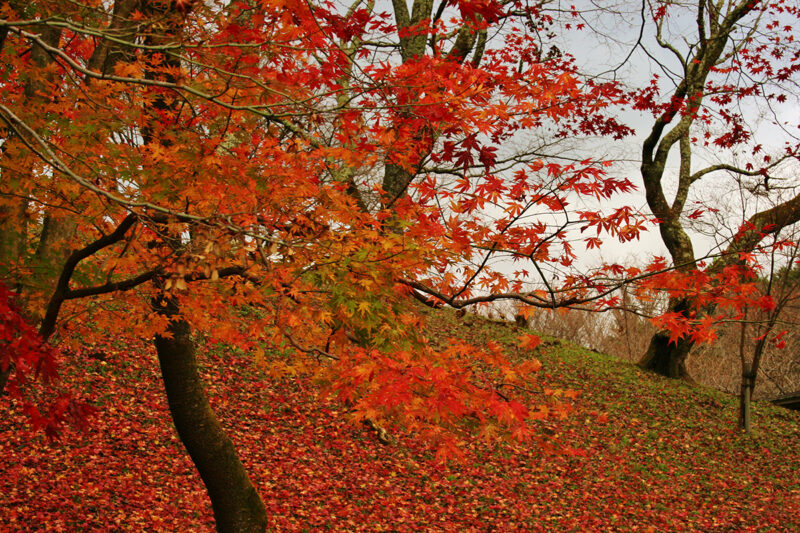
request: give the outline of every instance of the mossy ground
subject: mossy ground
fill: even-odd
[[[469,444],[466,461],[442,467],[430,460],[429,448],[405,437],[395,446],[381,445],[367,427],[349,424],[341,406],[317,401],[311,387],[299,380],[266,380],[243,355],[217,347],[205,351],[203,362],[213,404],[231,434],[267,506],[274,531],[592,531],[604,530],[699,531],[800,530],[799,414],[764,403],[754,404],[754,432],[748,436],[736,430],[737,399],[719,392],[658,377],[619,360],[548,338],[533,354],[544,364],[537,381],[550,388],[579,390],[572,415],[563,420],[536,422],[547,442],[570,453],[546,453],[536,444]],[[0,400],[0,530],[14,531],[212,531],[211,509],[200,481],[175,436],[167,412],[154,355],[146,345],[111,348],[107,360],[82,359],[70,362],[65,378],[95,397],[102,412],[86,434],[69,434],[59,443],[49,443],[26,428],[23,417],[4,399]],[[517,347],[518,327],[469,315],[461,318],[448,311],[429,311],[429,337],[435,339],[460,338],[478,344],[492,340],[504,343],[516,358],[531,355]]]

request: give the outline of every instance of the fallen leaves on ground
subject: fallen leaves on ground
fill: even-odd
[[[576,409],[566,420],[537,422],[536,430],[558,451],[553,453],[536,444],[491,443],[479,439],[467,446],[464,462],[438,466],[425,443],[400,433],[397,445],[382,445],[368,427],[350,422],[344,406],[316,400],[313,386],[294,378],[265,379],[251,362],[219,347],[206,347],[203,363],[212,403],[225,424],[266,504],[272,531],[393,531],[736,530],[800,529],[800,462],[795,452],[800,432],[800,416],[771,406],[756,404],[754,436],[745,436],[734,430],[736,399],[715,392],[652,376],[624,363],[568,345],[545,342],[533,353],[542,363],[548,386],[582,391],[574,401]],[[105,361],[73,354],[65,377],[92,397],[101,412],[87,433],[68,433],[61,441],[52,443],[26,426],[25,417],[11,406],[8,398],[0,398],[0,509],[0,530],[11,531],[213,531],[213,513],[201,482],[172,428],[154,356],[146,344],[107,348]],[[521,357],[531,357],[531,350],[518,347],[520,331],[512,325],[441,313],[432,318],[431,335],[444,339],[457,336],[469,342],[500,341]]]

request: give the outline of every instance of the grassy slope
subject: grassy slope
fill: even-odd
[[[755,434],[745,437],[734,430],[736,398],[644,374],[633,366],[556,341],[536,352],[544,365],[540,379],[549,386],[581,390],[576,412],[566,421],[542,423],[542,430],[557,444],[578,449],[578,454],[551,455],[531,446],[474,444],[467,462],[444,469],[434,467],[424,446],[405,438],[399,446],[381,446],[368,430],[347,424],[337,405],[316,403],[307,387],[295,381],[263,382],[249,364],[222,350],[213,350],[205,360],[210,392],[265,500],[275,530],[511,531],[518,530],[800,530],[800,463],[796,451],[800,436],[800,415],[764,404],[755,404]],[[147,348],[113,351],[108,363],[90,360],[75,380],[97,397],[104,412],[87,435],[71,435],[60,444],[49,445],[24,428],[19,415],[0,398],[0,527],[1,531],[208,531],[214,527],[201,483],[179,446],[168,420],[154,358]],[[431,314],[431,338],[461,337],[479,344],[493,338],[513,347],[520,331],[511,325],[439,312]]]

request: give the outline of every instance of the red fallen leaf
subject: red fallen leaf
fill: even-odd
[[[579,398],[580,392],[575,390],[569,389],[568,389],[563,392],[563,396],[566,398],[573,399]]]
[[[522,374],[528,374],[532,373],[537,372],[542,368],[541,362],[537,359],[533,358],[525,361],[516,368]]]
[[[585,449],[581,449],[577,448],[568,447],[563,450],[565,455],[575,457],[588,457],[588,453]]]
[[[519,341],[519,346],[523,348],[532,350],[541,344],[541,340],[538,336],[530,334],[525,334],[517,337]]]

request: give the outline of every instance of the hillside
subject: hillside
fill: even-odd
[[[547,453],[535,445],[475,443],[468,448],[465,462],[437,468],[424,444],[402,436],[397,446],[380,445],[368,428],[348,424],[340,406],[316,402],[307,384],[294,380],[264,381],[249,361],[217,346],[203,359],[215,408],[225,421],[265,501],[275,531],[438,531],[701,530],[705,531],[800,530],[800,460],[795,452],[800,434],[800,414],[759,403],[754,404],[754,434],[748,437],[735,431],[736,399],[721,393],[660,378],[606,356],[550,339],[535,354],[544,365],[539,377],[548,387],[580,390],[572,415],[566,421],[539,423],[549,443],[572,453]],[[211,508],[200,482],[171,428],[158,378],[157,363],[148,346],[118,346],[108,352],[107,361],[86,358],[67,375],[96,398],[102,412],[87,434],[69,434],[58,444],[49,444],[23,426],[21,415],[9,407],[7,398],[0,399],[0,531],[212,531]],[[514,350],[519,329],[511,324],[430,311],[430,336],[442,342],[456,336],[479,344],[493,338]]]

